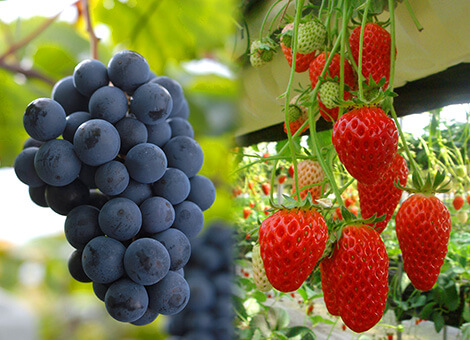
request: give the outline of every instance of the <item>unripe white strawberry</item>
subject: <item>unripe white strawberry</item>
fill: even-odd
[[[325,178],[325,174],[319,162],[312,160],[304,160],[299,162],[297,166],[298,178],[298,185],[300,190],[300,196],[303,200],[307,195],[309,191],[314,202],[321,196],[324,185],[317,185],[303,190],[300,188],[319,183],[323,182]],[[294,178],[293,188],[293,192],[295,195],[295,180]]]
[[[271,290],[273,288],[271,284],[268,280],[265,271],[264,265],[261,257],[259,244],[257,244],[253,247],[252,256],[252,260],[253,278],[257,288],[262,292],[266,292]]]
[[[310,21],[299,25],[298,31],[297,48],[298,53],[307,54],[315,51],[320,49],[324,46],[326,37],[326,28],[320,21],[316,20],[312,20]]]
[[[463,224],[467,222],[468,216],[467,212],[466,212],[462,210],[460,210],[457,214],[457,218],[459,222],[459,223]]]
[[[323,83],[322,83],[319,89],[319,96],[322,103],[326,108],[331,109],[332,109],[338,106],[337,102],[339,97],[340,85],[336,82],[331,81],[327,81]]]
[[[258,68],[264,65],[268,62],[272,60],[275,52],[274,46],[269,39],[261,41],[262,40],[256,40],[251,43],[250,50],[250,62],[253,67]]]

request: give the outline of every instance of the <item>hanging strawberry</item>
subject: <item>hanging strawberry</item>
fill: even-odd
[[[265,273],[264,265],[262,261],[259,243],[253,247],[252,254],[252,263],[253,277],[256,287],[262,292],[266,292],[272,289],[272,286],[268,280],[266,276],[266,271]]]
[[[316,51],[313,51],[307,54],[302,54],[297,52],[295,65],[295,71],[299,73],[304,72],[308,70],[310,62],[315,58]],[[290,67],[292,67],[293,61],[292,51],[291,46],[290,39],[291,41],[291,36],[288,37],[289,38],[283,39],[281,37],[281,41],[280,45],[286,59]],[[288,23],[283,29],[281,33],[282,35],[289,31],[292,31],[293,27],[293,23]],[[286,40],[286,43],[282,42]],[[287,37],[285,34],[284,37]]]
[[[327,227],[324,219],[321,214],[311,208],[296,208],[292,209],[283,209],[279,210],[264,220],[261,224],[259,232],[259,242],[263,261],[267,277],[272,286],[278,290],[284,292],[290,292],[298,289],[310,274],[318,260],[323,253],[328,238]]]
[[[388,291],[388,266],[389,262],[385,246],[378,233],[366,225],[347,225],[343,230],[337,246],[334,250],[332,256],[323,260],[320,266],[321,270],[322,287],[327,308],[331,314],[340,316],[345,324],[352,330],[356,332],[365,332],[378,323],[382,317],[385,309]]]
[[[342,115],[335,123],[333,129],[332,141],[341,162],[350,174],[360,182],[364,184],[371,184],[379,180],[383,175],[392,162],[393,158],[396,153],[398,144],[398,131],[394,121],[385,114],[382,109],[375,107],[363,107],[358,109],[354,109]]]
[[[377,85],[384,76],[386,80],[383,88],[387,88],[390,76],[391,54],[391,37],[389,32],[376,23],[367,23],[364,28],[364,34],[362,56],[362,74],[368,84],[370,75]],[[359,58],[360,36],[361,26],[357,26],[352,30],[349,40],[351,51],[357,65],[359,62]]]
[[[374,183],[369,185],[358,182],[357,186],[359,194],[359,199],[362,217],[366,219],[372,217],[375,213],[378,217],[386,214],[385,220],[377,223],[374,229],[380,233],[383,231],[392,217],[393,213],[399,202],[403,191],[395,186],[395,182],[397,182],[404,186],[406,185],[408,174],[408,168],[405,160],[401,155],[396,154],[393,159],[391,166],[386,170],[381,179]]]

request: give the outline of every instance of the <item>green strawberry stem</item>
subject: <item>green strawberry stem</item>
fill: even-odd
[[[453,151],[454,157],[458,165],[464,165],[464,160],[462,154],[459,150],[454,141],[452,129],[445,123],[444,123],[447,129],[448,134],[449,136],[448,137],[452,147],[451,151]],[[466,149],[466,144],[468,140],[468,136],[465,142],[464,140],[462,144]],[[464,132],[461,137],[465,137],[465,131]],[[466,125],[465,129],[469,128]],[[463,155],[466,155],[466,152],[464,152]]]
[[[319,142],[318,135],[316,131],[316,120],[313,115],[312,108],[311,105],[308,109],[308,113],[310,124],[311,146],[314,150],[318,160],[326,175],[330,184],[337,201],[340,206],[345,206],[343,201],[332,170],[331,164],[327,164],[324,159],[321,153]]]
[[[389,3],[390,21],[391,46],[390,53],[390,71],[388,88],[393,91],[393,87],[395,68],[395,46],[396,42],[395,25],[395,20],[394,9],[393,0],[389,0],[388,3]]]
[[[286,145],[279,151],[279,155],[265,157],[257,155],[239,153],[239,155],[246,156],[244,157],[258,158],[257,160],[249,163],[239,168],[235,169],[232,173],[232,175],[236,173],[251,167],[252,166],[256,164],[261,163],[266,161],[270,161],[275,160],[273,161],[286,160],[290,158],[290,157],[283,156],[282,153],[286,149],[287,145]],[[311,159],[311,157],[310,156],[298,155],[297,158],[300,159]]]
[[[364,101],[363,86],[362,64],[363,60],[363,42],[364,36],[365,26],[367,22],[367,16],[370,5],[371,0],[367,0],[365,7],[363,16],[362,21],[360,33],[359,51],[358,62],[358,75],[359,97],[360,101]]]
[[[323,0],[321,3],[318,13],[318,18],[321,19],[322,11],[323,13],[324,5],[325,1]],[[326,27],[328,27],[327,25]]]
[[[284,0],[278,0],[274,3],[273,3],[267,12],[263,20],[260,30],[260,38],[258,39],[262,40],[263,36],[263,33],[265,25],[267,22],[269,16],[271,12],[277,4]]]
[[[321,154],[321,150],[319,148],[319,142],[316,130],[316,120],[313,115],[313,111],[311,105],[308,109],[308,113],[310,128],[310,136],[311,146],[315,151],[317,157],[329,181],[337,201],[339,205],[344,205],[341,195],[335,180],[331,165],[326,163]],[[318,79],[323,79],[330,65],[334,55],[338,49],[342,38],[343,30],[342,30],[337,38],[333,47],[325,63],[325,65]],[[315,98],[318,92],[321,82],[319,81],[316,85],[312,92],[312,97]]]
[[[349,45],[346,40],[347,38],[347,25],[349,21],[351,13],[350,9],[352,9],[350,5],[349,0],[344,0],[343,5],[343,12],[341,37],[340,62],[340,88],[339,92],[340,96],[339,100],[344,100],[344,76],[345,50],[347,45]],[[344,109],[343,107],[339,107],[338,118],[342,116]]]
[[[281,8],[272,20],[269,28],[269,32],[272,32],[274,24],[278,18],[281,14],[282,12],[282,14],[281,21],[283,16],[284,18],[285,12],[286,14],[287,7],[289,3],[290,2],[286,2]],[[280,22],[279,23],[280,25]]]
[[[418,31],[422,31],[424,29],[417,19],[411,6],[408,0],[404,0],[405,4],[410,15]],[[392,11],[392,10],[390,6],[390,0],[389,1],[390,14]]]
[[[406,154],[407,154],[408,159],[413,172],[415,172],[419,182],[422,184],[424,183],[423,178],[419,169],[409,149],[407,144],[406,139],[399,123],[397,115],[393,105],[391,107],[391,111],[390,111],[397,127],[399,134],[401,140]]]
[[[275,187],[275,170],[277,167],[279,160],[275,160],[274,164],[273,165],[273,169],[271,172],[270,184],[271,188],[269,195],[269,200],[271,207],[273,207],[275,206],[274,197],[274,192],[273,188]],[[278,200],[280,199],[278,196]]]
[[[388,0],[389,5],[391,28],[390,27],[391,41],[391,52],[390,67],[389,88],[393,89],[394,74],[395,66],[395,24],[394,5],[393,0]],[[398,120],[396,112],[392,103],[391,108],[391,113],[394,120],[396,124],[399,134],[412,169],[416,174],[419,183],[422,184],[424,183],[423,178],[417,165],[409,149],[404,135]],[[361,29],[361,39],[360,44],[362,45],[363,31],[363,26]],[[361,64],[362,50],[362,46],[360,48],[360,62]],[[361,91],[360,95],[363,93]]]
[[[302,13],[302,9],[304,5],[304,0],[298,0],[296,4],[296,9],[294,23],[293,34],[292,55],[294,56],[292,59],[292,65],[289,80],[285,94],[286,99],[285,106],[285,121],[288,122],[289,104],[289,99],[290,93],[292,89],[296,66],[297,47],[298,43],[297,40],[299,23],[300,23]],[[294,171],[295,185],[296,192],[299,192],[297,162],[296,156],[295,149],[289,124],[287,122],[286,128],[288,139],[288,143],[291,154]],[[300,195],[297,195],[297,200],[300,204],[301,200]]]

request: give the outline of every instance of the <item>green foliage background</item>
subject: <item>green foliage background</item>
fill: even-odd
[[[99,60],[106,64],[115,52],[125,49],[136,50],[148,60],[151,70],[158,75],[167,75],[179,81],[183,87],[191,109],[190,121],[195,129],[195,137],[203,149],[205,157],[204,165],[200,173],[211,178],[217,188],[217,200],[205,214],[206,224],[215,219],[230,219],[231,205],[229,175],[232,169],[228,149],[232,147],[230,133],[236,124],[238,86],[236,78],[223,76],[212,73],[199,74],[189,71],[183,63],[208,58],[217,61],[233,71],[234,67],[231,63],[231,46],[226,44],[234,37],[235,0],[175,0],[169,1],[151,0],[90,0],[90,10],[93,26],[110,31],[109,38],[99,41]],[[149,326],[140,327],[119,323],[108,316],[102,303],[93,294],[91,285],[76,282],[70,276],[67,269],[67,259],[72,250],[67,244],[63,235],[38,239],[19,248],[2,241],[0,232],[0,289],[6,289],[29,305],[39,318],[39,339],[99,340],[114,339],[162,339],[166,337],[163,326],[165,318],[161,317]],[[39,97],[50,97],[53,84],[60,79],[73,73],[74,68],[80,61],[91,57],[89,38],[83,17],[79,17],[77,21],[72,23],[56,20],[35,39],[5,58],[4,63],[17,64],[40,73],[46,80],[27,77],[0,67],[0,167],[12,166],[27,137],[22,124],[23,113],[28,103]],[[0,58],[11,45],[24,39],[50,18],[35,17],[26,19],[19,18],[10,23],[0,21]],[[22,281],[20,273],[23,265],[32,263],[39,265],[44,271],[44,278],[37,284],[31,286]]]

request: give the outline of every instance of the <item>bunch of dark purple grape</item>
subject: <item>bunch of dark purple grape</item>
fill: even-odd
[[[185,275],[190,287],[190,298],[187,306],[182,312],[170,318],[167,331],[174,336],[170,340],[229,340],[234,339],[234,330],[233,326],[234,312],[232,301],[234,270],[233,266],[234,248],[233,230],[223,223],[217,222],[206,228],[204,233],[198,237],[191,240],[192,248],[191,258],[185,268]]]
[[[15,171],[19,179],[29,186],[30,198],[37,204],[66,216],[65,235],[69,243],[76,249],[70,257],[68,265],[72,277],[81,282],[92,282],[95,293],[104,302],[110,315],[119,321],[142,325],[152,322],[159,314],[170,315],[180,312],[189,301],[190,288],[181,273],[191,254],[190,240],[200,232],[204,223],[203,211],[209,208],[215,200],[215,187],[209,179],[197,174],[203,163],[203,151],[194,138],[194,131],[188,120],[189,108],[180,84],[171,78],[154,76],[142,55],[132,51],[121,51],[114,55],[107,66],[97,60],[85,60],[77,65],[72,76],[61,79],[52,90],[52,98],[39,98],[29,104],[24,114],[23,121],[25,129],[30,136],[15,161]]]

